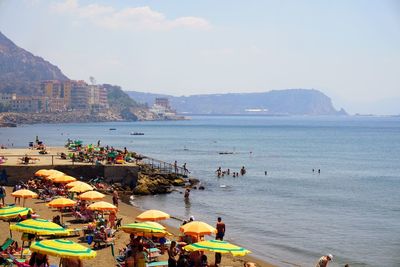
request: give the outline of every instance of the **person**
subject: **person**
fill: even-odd
[[[33,252],[29,261],[29,266],[34,267],[48,267],[49,265],[49,261],[47,255],[35,252]]]
[[[116,217],[116,213],[115,211],[111,211],[109,215],[109,219],[108,219],[110,224],[110,228],[112,229],[115,228]]]
[[[320,168],[319,170],[318,168],[318,174],[322,173],[321,172]]]
[[[223,222],[221,217],[218,217],[217,220],[216,228],[217,230],[216,238],[217,240],[221,240],[222,242],[225,232],[225,223]]]
[[[114,205],[117,207],[118,207],[118,203],[119,197],[118,193],[115,189],[113,192],[113,198],[112,196],[113,204]]]
[[[7,169],[3,169],[1,174],[0,177],[0,182],[2,181],[6,184],[8,184],[8,176],[6,170]]]
[[[128,250],[126,255],[125,262],[125,267],[135,267],[135,258],[133,254],[133,251],[132,250]]]
[[[350,267],[349,264],[345,264],[345,266],[343,267]]]
[[[256,264],[253,262],[245,262],[244,265],[244,267],[256,267]]]
[[[209,266],[208,263],[207,257],[204,253],[201,257],[201,259],[200,266],[203,267],[207,267]]]
[[[327,267],[329,262],[332,261],[333,257],[332,254],[327,254],[329,255],[322,256],[317,263],[315,267]]]
[[[81,259],[77,258],[62,258],[61,262],[61,266],[64,267],[83,267],[83,263]]]
[[[176,174],[178,171],[177,162],[175,159],[173,166],[174,166],[174,170]]]
[[[240,172],[242,176],[246,174],[246,170],[244,166],[243,165],[240,171]]]
[[[22,187],[19,183],[15,185],[14,184],[13,191],[13,192],[17,191],[23,188]],[[18,204],[20,204],[20,197],[15,197],[15,204],[17,204],[17,200],[18,200]]]
[[[147,266],[146,261],[147,263],[147,258],[145,253],[144,250],[143,244],[139,244],[135,259],[136,263],[136,267],[145,267]]]
[[[53,217],[52,222],[57,224],[61,226],[62,226],[61,223],[61,219],[60,215],[57,215]]]
[[[97,147],[100,147],[100,143],[101,143],[99,139],[97,142]]]
[[[0,185],[0,198],[2,202],[3,207],[5,204],[6,190],[4,186],[2,185]]]
[[[267,176],[267,171],[265,171],[265,176]]]
[[[178,253],[177,249],[176,248],[176,241],[172,241],[170,247],[168,251],[168,267],[176,267],[177,265],[177,263],[176,258],[175,258]]]
[[[190,194],[190,189],[187,188],[185,191],[184,198],[187,199],[189,198]]]

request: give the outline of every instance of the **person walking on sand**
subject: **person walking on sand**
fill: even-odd
[[[185,199],[189,199],[190,194],[190,190],[188,187],[185,191],[184,197]]]
[[[329,255],[322,256],[319,260],[315,266],[316,267],[327,267],[329,262],[332,261],[333,258],[332,254],[327,254]]]
[[[113,192],[113,198],[112,196],[113,204],[114,205],[117,207],[118,207],[119,196],[117,191],[115,189]]]

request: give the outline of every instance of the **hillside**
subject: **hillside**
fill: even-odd
[[[347,115],[343,109],[339,111],[334,108],[331,99],[320,91],[312,89],[289,89],[287,90],[274,90],[269,92],[257,93],[242,93],[220,94],[197,95],[174,97],[174,96],[127,91],[127,94],[138,102],[145,103],[152,105],[156,97],[169,97],[172,107],[176,109],[178,113],[195,114],[259,114],[282,115]],[[253,110],[261,110],[256,112]]]
[[[31,95],[32,93],[36,94],[39,89],[39,83],[43,80],[68,80],[68,78],[63,74],[59,68],[40,57],[36,56],[29,52],[17,46],[4,35],[0,31],[0,92],[14,92],[21,95]]]

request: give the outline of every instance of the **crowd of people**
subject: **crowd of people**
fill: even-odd
[[[239,177],[240,174],[241,176],[245,175],[247,171],[245,167],[243,166],[242,166],[239,172],[231,172],[231,170],[229,168],[223,171],[221,167],[218,167],[218,168],[215,172],[218,178],[226,176],[230,176],[232,173],[232,177]]]

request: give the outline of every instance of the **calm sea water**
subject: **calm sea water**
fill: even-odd
[[[135,197],[134,204],[144,208],[157,208],[182,218],[187,218],[192,215],[199,219],[215,225],[217,216],[221,216],[227,225],[227,239],[252,250],[254,255],[282,266],[313,266],[321,255],[331,253],[335,256],[331,266],[343,266],[345,262],[353,266],[400,266],[400,118],[351,117],[347,118],[313,117],[263,117],[233,116],[217,117],[195,116],[190,121],[162,122],[60,124],[27,125],[16,128],[0,129],[0,143],[17,146],[25,146],[38,135],[49,145],[62,145],[67,138],[82,139],[86,143],[96,143],[99,138],[105,144],[132,149],[146,155],[170,162],[177,160],[181,166],[185,161],[193,176],[199,178],[206,187],[205,191],[192,190],[189,202],[184,202],[183,195],[177,192],[165,196]],[[236,178],[229,176],[217,178],[214,171],[219,167],[237,172],[244,165],[247,170],[247,175]],[[145,136],[130,136],[129,132],[144,132]],[[234,154],[220,155],[219,152],[234,152]],[[113,126],[117,131],[108,131]],[[312,172],[313,168],[322,172]]]

